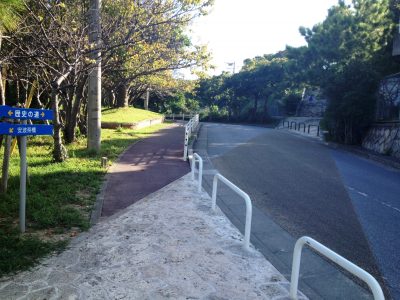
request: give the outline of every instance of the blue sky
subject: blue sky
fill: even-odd
[[[215,0],[215,4],[210,14],[197,20],[193,25],[191,35],[194,42],[206,44],[213,55],[213,64],[217,67],[213,74],[218,74],[224,70],[229,71],[227,62],[236,62],[236,71],[239,71],[244,59],[275,52],[284,49],[286,45],[297,46],[305,45],[305,41],[298,31],[299,26],[311,27],[315,24],[321,22],[325,19],[329,7],[336,4],[338,0],[221,0]]]

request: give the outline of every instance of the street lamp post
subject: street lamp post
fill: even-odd
[[[227,65],[232,68],[232,74],[236,73],[235,72],[235,68],[236,66],[235,61],[231,62],[227,62]]]

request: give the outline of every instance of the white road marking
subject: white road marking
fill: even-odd
[[[368,194],[358,191],[357,192],[357,193],[365,197],[368,197]]]
[[[400,213],[400,208],[394,206],[386,202],[381,201],[378,199],[371,197],[369,197],[369,195],[358,190],[352,187],[348,186],[346,186],[347,189],[351,191],[355,192],[378,203],[389,208],[394,210],[399,213]]]

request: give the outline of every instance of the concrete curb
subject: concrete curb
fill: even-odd
[[[366,150],[355,146],[351,146],[343,145],[331,142],[324,142],[324,144],[328,147],[333,149],[337,149],[355,154],[356,155],[377,162],[386,166],[391,167],[396,169],[400,169],[400,161],[395,158],[387,156],[383,156],[383,155]]]
[[[390,167],[397,169],[400,169],[400,160],[393,157],[387,156],[364,149],[360,147],[339,144],[337,143],[324,141],[321,137],[319,137],[308,135],[300,134],[295,131],[278,128],[275,129],[279,130],[284,131],[288,133],[306,138],[323,145],[332,149],[336,149],[348,152],[353,154],[376,162],[384,165]]]

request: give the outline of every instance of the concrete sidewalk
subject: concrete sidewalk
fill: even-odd
[[[289,284],[277,270],[257,251],[245,252],[242,247],[242,236],[220,211],[212,213],[210,209],[211,200],[205,192],[199,194],[189,174],[181,178],[109,218],[104,218],[88,232],[82,234],[74,240],[65,252],[44,260],[41,265],[32,270],[0,281],[0,299],[288,299]]]

